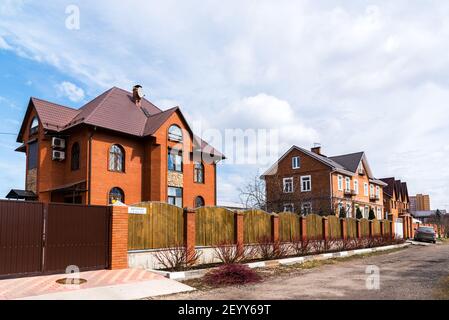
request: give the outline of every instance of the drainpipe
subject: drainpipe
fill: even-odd
[[[95,126],[93,130],[90,134],[88,142],[88,186],[88,205],[91,205],[91,180],[92,156],[92,139],[96,130],[96,128]]]

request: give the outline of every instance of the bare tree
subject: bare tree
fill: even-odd
[[[246,185],[238,189],[240,196],[241,201],[243,205],[247,208],[252,208],[256,209],[267,210],[266,193],[265,181],[261,179],[256,175],[248,181]]]

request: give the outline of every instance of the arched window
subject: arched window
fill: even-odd
[[[125,199],[123,190],[117,187],[114,187],[109,193],[109,204],[114,204],[119,201],[120,202],[125,203]]]
[[[204,165],[200,162],[195,162],[194,167],[194,182],[197,183],[204,183]]]
[[[205,206],[205,202],[203,197],[199,196],[198,195],[195,199],[195,207],[198,208],[203,207]]]
[[[71,169],[72,171],[79,170],[80,168],[80,147],[78,142],[76,142],[72,145],[71,154]]]
[[[118,145],[113,145],[110,147],[109,154],[109,169],[110,171],[119,172],[124,172],[125,170],[125,153],[122,147]]]
[[[34,117],[31,123],[30,130],[30,135],[36,134],[38,132],[39,122],[37,117]]]
[[[176,125],[171,125],[168,131],[168,136],[169,140],[178,142],[182,142],[183,140],[183,135],[182,131],[180,127]]]

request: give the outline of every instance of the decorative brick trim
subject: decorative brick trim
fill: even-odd
[[[120,269],[124,269],[128,268],[128,207],[111,206],[112,213],[111,232],[111,237],[110,264],[110,269],[115,270]]]

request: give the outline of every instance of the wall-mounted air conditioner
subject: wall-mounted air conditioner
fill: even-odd
[[[56,149],[65,149],[65,140],[60,138],[54,137],[52,139],[52,147]]]
[[[61,161],[65,160],[65,152],[56,150],[53,150],[52,155],[52,160],[57,161]]]

